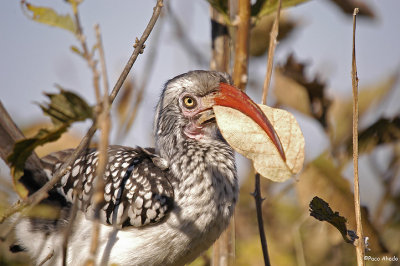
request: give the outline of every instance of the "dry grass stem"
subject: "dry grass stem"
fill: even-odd
[[[75,221],[78,210],[78,206],[79,196],[82,192],[83,187],[82,186],[82,177],[80,177],[77,186],[73,191],[73,196],[74,200],[71,208],[69,216],[70,218],[70,222],[69,222],[64,230],[63,234],[62,251],[62,264],[63,266],[67,266],[67,258],[68,246],[69,238],[72,232],[74,225],[74,221]]]
[[[355,39],[356,27],[356,16],[359,10],[355,7],[353,15],[353,33],[352,56],[352,79],[353,101],[353,154],[354,176],[354,194],[355,214],[356,220],[358,241],[355,242],[356,245],[357,261],[358,266],[365,265],[364,256],[365,252],[364,245],[364,239],[363,235],[361,214],[360,199],[359,185],[358,164],[358,81],[356,59]]]
[[[268,51],[267,68],[266,73],[266,77],[264,81],[263,87],[262,104],[266,104],[269,89],[271,80],[273,65],[273,60],[274,56],[275,48],[277,44],[277,39],[279,31],[279,25],[281,6],[281,0],[279,0],[278,6],[275,19],[271,30],[270,37],[270,41]]]
[[[103,177],[105,172],[108,159],[107,151],[109,144],[109,135],[111,126],[110,117],[110,105],[108,93],[108,83],[106,73],[104,52],[102,46],[100,30],[98,25],[95,26],[97,45],[99,51],[102,68],[104,88],[104,92],[102,98],[102,102],[98,102],[98,105],[102,107],[97,120],[101,133],[99,147],[99,157],[98,166],[96,170],[96,176],[94,184],[95,188],[91,200],[95,206],[92,234],[92,239],[90,249],[89,259],[86,261],[86,265],[92,265],[94,263],[98,248],[100,229],[100,212],[101,206],[104,201],[104,188],[105,186]]]

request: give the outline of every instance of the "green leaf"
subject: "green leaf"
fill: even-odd
[[[256,17],[258,19],[262,17],[263,16],[268,15],[274,12],[278,7],[279,0],[268,0],[270,1],[264,0],[257,0],[256,3],[251,6],[251,13],[252,17]],[[282,4],[281,8],[284,9],[290,7],[309,1],[310,0],[282,0]]]
[[[219,12],[223,14],[228,15],[228,1],[226,0],[208,0],[206,1],[210,3],[209,4]]]
[[[70,47],[70,48],[72,52],[73,52],[82,57],[84,57],[83,52],[79,50],[79,48],[73,45]]]
[[[338,229],[342,236],[345,241],[349,243],[353,243],[355,239],[353,238],[359,238],[354,236],[352,231],[347,230],[346,223],[347,221],[345,217],[340,216],[338,212],[334,212],[329,206],[329,204],[319,197],[315,196],[312,200],[309,205],[310,209],[310,215],[320,221],[325,221],[329,223]]]
[[[58,126],[49,130],[45,129],[41,129],[34,137],[21,140],[16,142],[12,153],[8,156],[7,160],[11,165],[11,173],[13,177],[13,182],[16,191],[20,197],[24,198],[28,195],[28,191],[26,189],[19,181],[24,173],[24,169],[25,163],[28,158],[32,153],[35,148],[46,143],[54,141],[58,139],[68,128],[69,124]]]
[[[57,14],[57,12],[50,8],[45,7],[37,6],[24,2],[24,6],[26,7],[29,12],[27,12],[27,16],[31,19],[40,23],[46,24],[52,26],[57,27],[68,30],[74,34],[76,34],[77,28],[75,23],[70,15],[61,15]]]
[[[54,94],[46,93],[45,95],[50,99],[50,103],[45,104],[40,106],[44,113],[50,117],[54,125],[58,125],[68,123],[72,123],[78,121],[82,121],[88,118],[93,118],[93,113],[92,109],[81,97],[74,93],[70,91],[64,90],[59,85],[60,93]]]
[[[74,93],[60,88],[60,94],[45,94],[50,99],[50,103],[40,105],[41,108],[46,115],[50,116],[53,126],[47,129],[40,129],[34,137],[21,140],[16,142],[14,146],[13,152],[9,155],[7,159],[11,166],[11,173],[13,177],[13,181],[16,192],[24,199],[28,194],[27,189],[18,181],[24,173],[25,163],[36,147],[55,141],[60,138],[63,133],[66,132],[69,127],[73,122],[82,121],[93,116],[92,108],[80,97]]]
[[[229,25],[230,23],[229,11],[228,0],[207,0],[208,3],[224,17],[225,23]]]

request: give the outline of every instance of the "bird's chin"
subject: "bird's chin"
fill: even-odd
[[[206,123],[200,125],[194,122],[190,123],[184,128],[183,132],[186,137],[192,139],[197,140],[201,140],[213,138],[216,138],[217,134],[217,128],[216,124],[214,119],[214,121],[209,121]]]

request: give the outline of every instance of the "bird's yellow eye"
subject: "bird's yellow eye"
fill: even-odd
[[[197,106],[197,102],[196,101],[193,97],[187,96],[186,95],[183,99],[183,103],[186,108],[191,109],[195,108]]]

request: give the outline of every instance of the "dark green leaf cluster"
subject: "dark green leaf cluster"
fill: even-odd
[[[75,122],[82,121],[89,118],[93,119],[93,113],[92,108],[81,97],[74,93],[60,88],[60,93],[56,94],[44,94],[49,98],[50,102],[46,104],[39,104],[44,113],[50,117],[53,124],[53,126],[47,129],[40,129],[34,137],[24,139],[17,142],[15,144],[13,152],[8,157],[8,161],[11,166],[11,170],[15,186],[19,195],[23,197],[27,196],[27,192],[25,188],[17,185],[20,178],[24,172],[24,167],[25,163],[36,147],[55,141],[60,138],[63,133]]]

